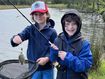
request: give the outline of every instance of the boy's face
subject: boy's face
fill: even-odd
[[[76,22],[70,21],[72,22],[69,22],[65,21],[65,30],[69,36],[73,36],[77,30],[77,26]]]
[[[47,19],[47,14],[45,13],[36,12],[32,15],[34,16],[34,20],[38,23],[41,24],[45,24]]]

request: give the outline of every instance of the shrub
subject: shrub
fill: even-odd
[[[101,64],[100,58],[101,58],[100,45],[98,44],[94,44],[96,45],[92,45],[91,50],[92,50],[93,58],[93,65],[92,70],[98,70]]]

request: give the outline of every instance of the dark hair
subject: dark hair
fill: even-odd
[[[65,25],[65,21],[69,22],[73,22],[72,21],[76,23],[78,27],[80,25],[81,21],[79,17],[75,14],[68,14],[64,16],[62,20],[63,25]]]
[[[75,22],[76,23],[78,27],[77,26],[77,30],[75,34],[75,35],[79,33],[81,29],[82,22],[80,17],[78,15],[71,13],[69,14],[67,14],[62,17],[61,22],[64,33],[65,31],[64,26],[65,28],[65,24],[66,20],[68,22]]]

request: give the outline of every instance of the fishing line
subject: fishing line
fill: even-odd
[[[44,36],[43,37],[49,44],[50,46],[51,44],[51,42],[38,30],[38,28],[36,28],[36,26],[29,21],[26,17],[27,16],[23,15],[22,11],[21,13],[20,10],[9,0],[8,0],[11,5],[24,17],[33,27],[34,25],[35,30],[39,33],[42,35],[40,36]],[[37,39],[34,39],[33,35],[31,35],[30,31],[29,33],[31,37],[32,39],[33,37],[33,40],[37,41],[35,40]],[[0,0],[6,5],[8,5],[2,0]],[[37,43],[36,41],[37,45],[39,45],[38,41]],[[43,56],[45,56],[44,54]]]
[[[24,14],[13,4],[10,0],[7,1],[10,3],[21,15],[33,26],[34,26],[35,29],[47,40],[50,45],[52,43],[39,31],[37,27],[36,29],[36,27],[33,23],[32,25],[32,22],[28,20]],[[3,0],[1,0],[3,3],[7,5]],[[33,37],[31,34],[30,35]]]

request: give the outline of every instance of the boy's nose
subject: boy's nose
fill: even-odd
[[[72,29],[72,25],[70,24],[67,29],[69,30]]]

